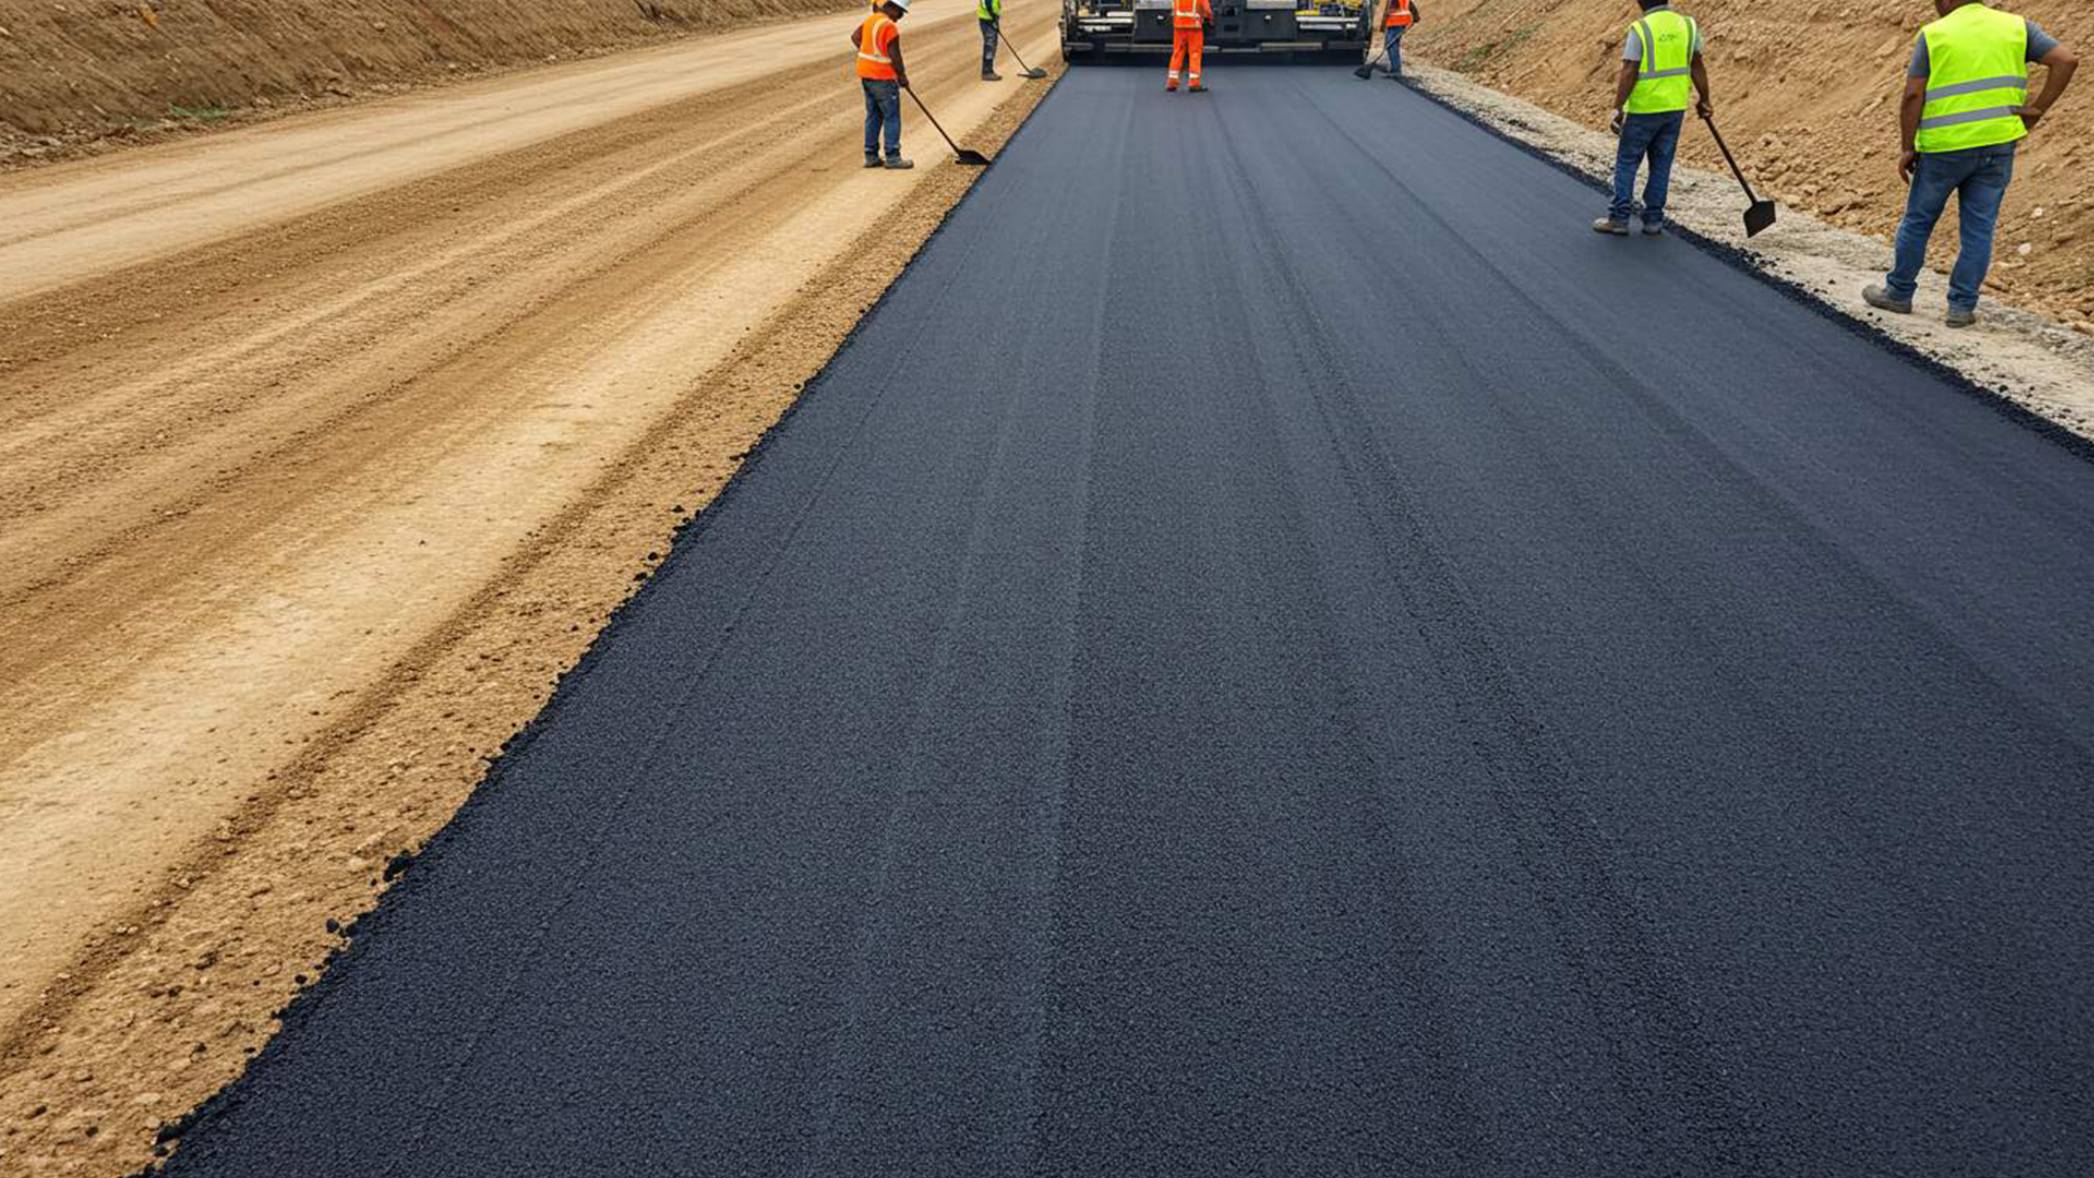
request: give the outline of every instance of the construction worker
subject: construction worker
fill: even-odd
[[[1641,0],[1642,16],[1629,28],[1618,73],[1612,128],[1619,136],[1612,200],[1607,215],[1593,222],[1595,231],[1616,236],[1628,235],[1637,173],[1647,159],[1650,171],[1643,202],[1642,225],[1645,236],[1662,235],[1672,169],[1685,114],[1691,102],[1705,119],[1711,115],[1711,90],[1703,58],[1703,39],[1697,21],[1672,10],[1664,0]]]
[[[1946,323],[1957,329],[1975,324],[1980,291],[1989,268],[1997,220],[2012,177],[2016,146],[2034,128],[2067,88],[2078,64],[2076,57],[2036,24],[1970,0],[1934,0],[1940,18],[1921,30],[1910,65],[1900,110],[1902,149],[1897,170],[1910,187],[1907,207],[1896,236],[1894,265],[1883,284],[1866,287],[1862,296],[1871,307],[1909,315],[1931,235],[1953,192],[1959,198],[1960,252],[1950,277]],[[2033,102],[2027,96],[2030,62],[2046,66],[2044,90]]]
[[[977,0],[977,16],[982,39],[981,79],[985,81],[999,81],[1002,77],[994,70],[994,62],[998,47],[1003,0]]]
[[[1383,26],[1384,50],[1387,61],[1387,69],[1391,80],[1402,81],[1400,45],[1407,31],[1420,20],[1421,14],[1413,0],[1387,0]]]
[[[900,91],[909,85],[897,22],[907,14],[910,0],[883,0],[852,33],[850,39],[857,52],[857,70],[865,100],[864,167],[913,168],[913,162],[900,154]],[[885,161],[879,152],[884,132]]]
[[[1178,88],[1182,68],[1189,56],[1189,73],[1187,77],[1190,93],[1206,92],[1201,73],[1205,25],[1213,19],[1209,0],[1172,0],[1173,48],[1167,78],[1166,92],[1175,92]]]

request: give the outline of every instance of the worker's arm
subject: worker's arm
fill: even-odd
[[[1414,26],[1422,22],[1422,11],[1414,1],[1410,9],[1412,20]]]
[[[890,42],[889,52],[896,75],[896,79],[899,86],[904,89],[910,88],[908,74],[903,55],[901,36],[897,30]]]
[[[1697,113],[1706,120],[1712,116],[1713,108],[1712,90],[1702,54],[1697,51],[1693,55],[1690,65],[1691,77],[1698,94]]]
[[[2017,110],[2026,126],[2033,129],[2064,92],[2076,71],[2078,64],[2077,57],[2061,45],[2054,48],[2039,61],[2046,67],[2046,78],[2042,92],[2034,101]]]
[[[1926,101],[1927,77],[1908,77],[1900,106],[1901,148],[1898,166],[1899,175],[1905,182],[1910,183],[1918,163],[1916,140]]]
[[[862,27],[852,29],[849,39],[855,49],[861,48]]]
[[[1625,118],[1627,103],[1638,82],[1640,69],[1639,62],[1624,60],[1620,64],[1617,76],[1617,85],[1613,106],[1614,114],[1612,124],[1615,130],[1619,130]]]

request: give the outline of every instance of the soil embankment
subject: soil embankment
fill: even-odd
[[[173,129],[210,125],[274,108],[349,97],[521,63],[556,60],[698,30],[719,30],[768,19],[849,9],[851,0],[133,0],[74,1],[0,0],[0,159],[35,159],[86,141],[147,137]]]
[[[1720,123],[1750,172],[1780,201],[1848,229],[1888,238],[1903,206],[1905,190],[1897,175],[1897,102],[1915,34],[1934,11],[1924,0],[1890,0],[1770,5],[1742,0],[1701,0],[1680,6],[1704,25]],[[1436,0],[1408,47],[1430,61],[1594,127],[1605,124],[1624,31],[1639,8],[1629,0]],[[2019,304],[2048,312],[2094,335],[2094,119],[2094,76],[2084,75],[2026,144],[2002,226],[1992,287]],[[2087,56],[2094,47],[2094,16],[2081,0],[2028,0],[2012,7]],[[1687,136],[1684,157],[1705,168],[1723,167],[1711,138],[1697,129]],[[1945,265],[1953,256],[1956,238],[1952,214],[1935,241],[1935,261]]]

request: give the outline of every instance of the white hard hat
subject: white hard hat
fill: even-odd
[[[888,0],[905,13],[909,10],[909,0]]]

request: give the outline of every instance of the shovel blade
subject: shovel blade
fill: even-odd
[[[969,149],[960,149],[956,151],[955,160],[958,165],[973,167],[985,167],[990,165],[991,160],[980,152]]]
[[[1027,71],[1024,76],[1030,79],[1036,80],[1045,78],[1047,75],[1046,70],[1035,67]]]
[[[1356,68],[1353,72],[1356,77],[1364,80],[1371,79],[1375,68],[1370,64]]]
[[[1774,225],[1777,218],[1777,207],[1773,201],[1760,201],[1753,204],[1745,213],[1744,221],[1748,238],[1755,236]]]

